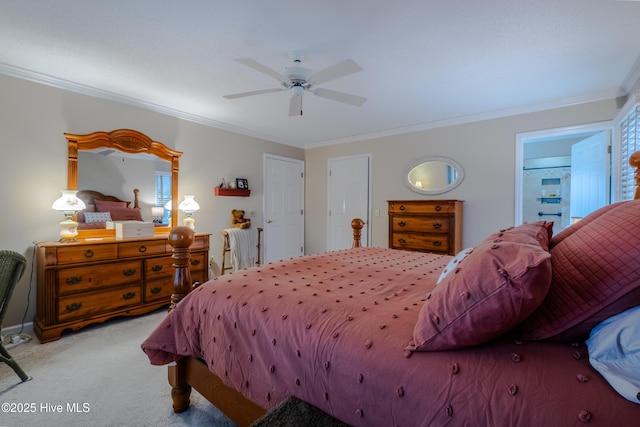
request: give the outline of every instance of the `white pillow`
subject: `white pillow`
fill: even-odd
[[[457,254],[449,262],[441,273],[437,281],[436,285],[440,283],[451,271],[455,269],[460,262],[468,255],[473,252],[473,246],[468,248],[464,249]]]
[[[609,383],[617,392],[630,401],[640,404],[640,305],[605,320],[592,329],[587,344],[591,364]]]
[[[110,212],[86,212],[84,213],[85,217],[85,222],[88,223],[104,222],[113,220],[111,218]]]

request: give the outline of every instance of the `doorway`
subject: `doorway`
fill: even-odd
[[[515,224],[544,220],[555,221],[554,234],[568,226],[574,221],[600,206],[610,203],[610,188],[611,176],[610,172],[611,121],[593,124],[525,133],[516,135],[516,165]],[[584,147],[594,148],[589,157],[583,152]],[[598,170],[591,162],[594,158],[600,161]],[[592,147],[591,141],[599,141],[600,148]],[[585,207],[582,200],[595,200]],[[576,146],[582,149],[576,151]],[[577,151],[582,155],[576,156]],[[576,145],[585,141],[582,145]]]

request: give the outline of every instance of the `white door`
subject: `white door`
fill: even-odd
[[[371,155],[364,155],[328,159],[328,227],[327,246],[329,251],[351,248],[353,240],[351,225],[352,219],[359,218],[365,221],[365,227],[362,232],[361,241],[362,246],[368,246],[370,199],[370,171]]]
[[[264,208],[265,215],[264,236],[265,262],[272,262],[304,255],[304,161],[266,154],[264,158],[265,189]]]
[[[609,132],[602,132],[571,146],[571,179],[570,212],[571,218],[581,218],[601,207],[609,204],[610,196],[610,184],[609,180],[610,172]]]

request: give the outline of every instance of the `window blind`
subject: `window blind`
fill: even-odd
[[[621,123],[620,127],[621,143],[621,200],[628,200],[633,199],[635,188],[634,175],[634,171],[629,164],[629,156],[640,149],[640,104],[635,106]]]

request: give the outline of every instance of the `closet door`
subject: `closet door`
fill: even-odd
[[[353,237],[351,226],[352,219],[357,217],[365,221],[365,227],[362,232],[361,241],[362,246],[368,246],[370,201],[370,183],[371,155],[363,155],[328,159],[328,189],[327,250],[333,251],[352,247]]]

